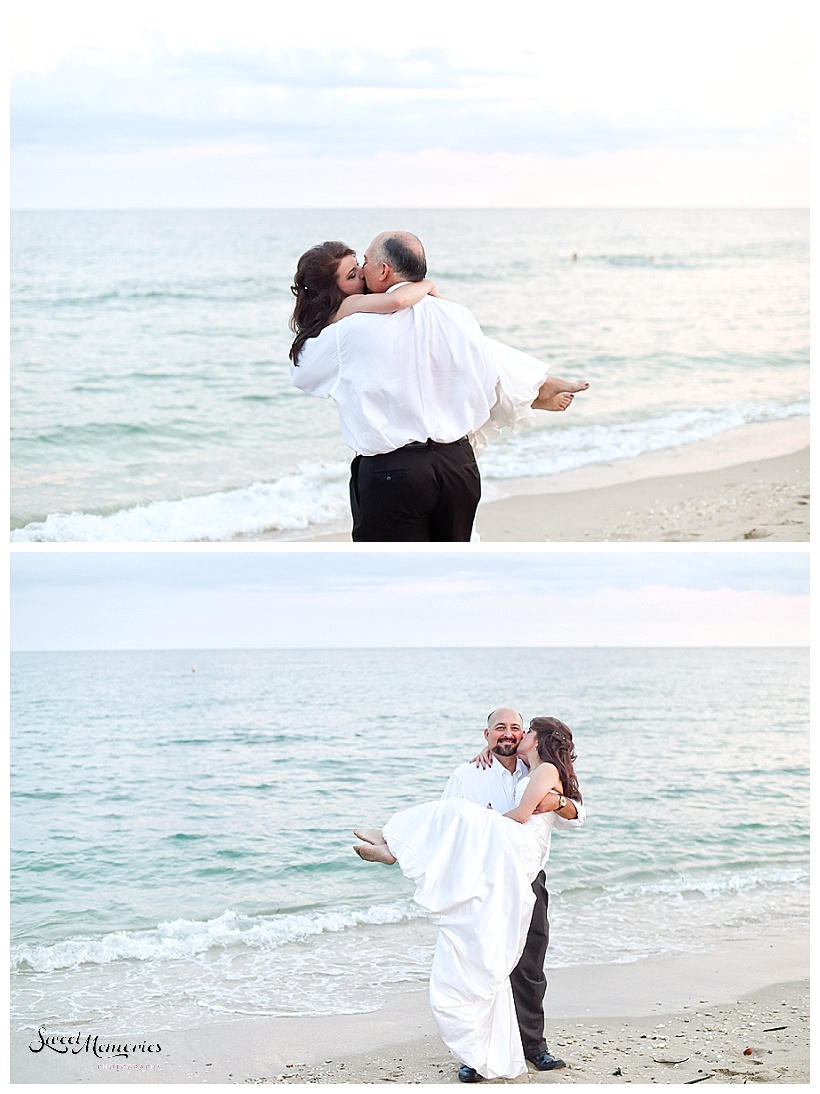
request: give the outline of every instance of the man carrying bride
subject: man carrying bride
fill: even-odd
[[[546,364],[486,337],[468,309],[441,298],[426,276],[426,258],[421,242],[409,232],[385,232],[377,236],[366,250],[361,268],[352,249],[333,240],[313,247],[300,258],[292,288],[296,301],[292,317],[291,378],[295,386],[314,396],[332,398],[338,409],[343,439],[356,454],[351,466],[350,491],[354,541],[469,541],[481,490],[476,454],[507,425],[515,430],[532,421],[531,409],[566,410],[575,393],[589,386],[549,377]]]
[[[548,1052],[544,1034],[545,957],[549,938],[548,903],[544,870],[549,854],[552,828],[578,827],[586,817],[574,769],[575,753],[571,730],[556,718],[534,718],[525,735],[520,714],[502,707],[491,714],[485,732],[487,747],[474,762],[462,765],[452,774],[440,802],[429,802],[398,813],[381,830],[355,831],[361,842],[354,849],[368,862],[399,863],[403,873],[416,883],[415,898],[439,929],[430,977],[430,1006],[442,1039],[461,1063],[458,1079],[475,1083],[483,1078],[514,1078],[526,1073],[526,1059],[538,1070],[552,1070],[566,1065]]]

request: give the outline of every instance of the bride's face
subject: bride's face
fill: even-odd
[[[528,730],[523,736],[518,747],[517,753],[519,757],[529,764],[531,758],[537,751],[537,736],[534,730]]]
[[[363,270],[359,266],[355,255],[347,255],[340,260],[336,273],[336,283],[345,296],[361,294],[364,290]]]

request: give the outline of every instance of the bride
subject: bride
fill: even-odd
[[[531,880],[543,869],[549,855],[554,812],[536,813],[542,800],[553,791],[582,801],[573,766],[574,754],[571,730],[555,718],[534,718],[517,751],[530,767],[530,776],[519,783],[516,807],[503,815],[458,797],[424,803],[395,814],[382,830],[354,831],[361,842],[354,849],[366,861],[391,864],[397,861],[403,873],[416,884],[415,898],[439,929],[430,975],[430,1004],[439,1033],[454,1056],[484,1078],[514,1078],[527,1072],[509,978],[524,948],[534,902]]]
[[[433,281],[406,282],[388,293],[366,294],[363,272],[352,249],[340,241],[326,241],[311,248],[300,257],[291,290],[296,300],[289,325],[295,336],[289,354],[294,366],[298,367],[298,358],[306,341],[319,335],[327,327],[355,313],[388,314],[418,304],[427,295],[440,296]],[[569,381],[548,375],[546,365],[537,359],[485,336],[486,345],[498,368],[497,400],[488,421],[469,437],[477,456],[507,425],[517,432],[533,421],[532,409],[563,411],[570,406],[574,394],[589,387],[586,381]]]

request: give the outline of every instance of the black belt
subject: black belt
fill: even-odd
[[[406,449],[419,448],[425,448],[429,449],[447,447],[451,445],[460,444],[468,440],[466,436],[454,442],[438,442],[428,438],[425,442],[417,441],[410,442],[395,451],[401,451]]]

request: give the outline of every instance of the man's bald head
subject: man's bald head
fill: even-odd
[[[425,252],[420,240],[414,234],[404,231],[386,231],[376,236],[365,252],[363,268],[369,291],[382,291],[394,284],[405,281],[417,282],[425,278],[427,273],[427,266]]]
[[[523,726],[523,718],[521,713],[510,707],[500,707],[488,714],[487,725],[489,729],[497,719],[501,716],[508,720],[512,717],[517,720],[518,723]]]

